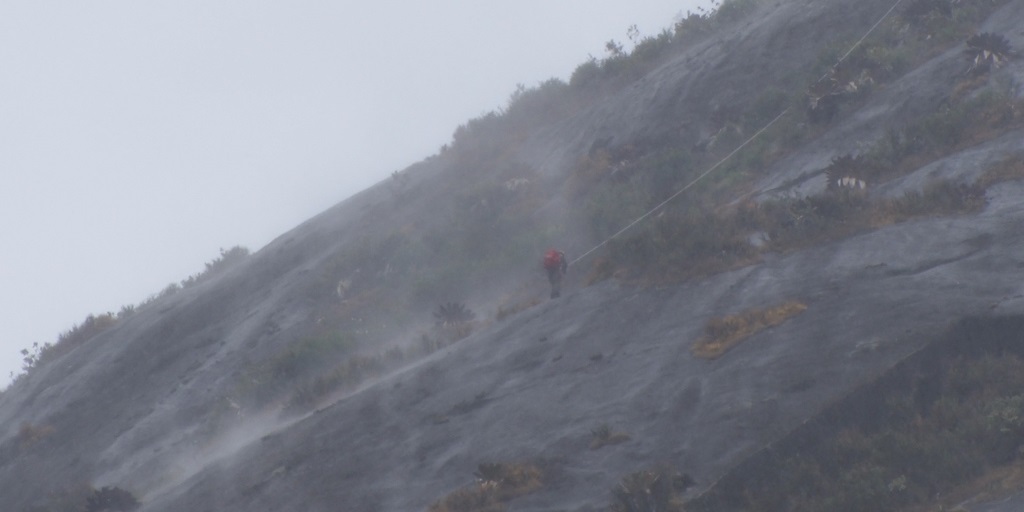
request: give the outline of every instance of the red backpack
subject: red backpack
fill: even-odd
[[[550,249],[545,253],[543,261],[543,265],[545,269],[552,270],[559,268],[561,264],[562,258],[562,254],[558,251],[554,249]]]

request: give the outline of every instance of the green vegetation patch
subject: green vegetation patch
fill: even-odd
[[[955,488],[988,481],[984,475],[1020,464],[1024,441],[1024,348],[1018,342],[1024,319],[1019,318],[973,319],[959,323],[946,338],[936,342],[898,366],[888,374],[831,407],[780,442],[758,453],[686,507],[691,511],[718,510],[771,511],[784,510],[895,511],[924,506],[952,506],[943,499]]]
[[[291,393],[296,386],[326,371],[349,355],[355,347],[351,336],[340,332],[328,332],[320,335],[302,339],[291,344],[273,357],[251,368],[242,379],[237,394],[243,404],[250,407],[263,407]]]
[[[454,491],[430,506],[428,512],[503,512],[508,510],[508,502],[517,497],[537,491],[543,486],[543,472],[539,466],[529,463],[482,463],[474,474],[477,480],[475,484]]]
[[[1020,177],[1019,156],[1011,157],[973,185],[937,180],[920,191],[910,192],[899,198],[872,198],[869,191],[880,183],[893,180],[953,152],[989,140],[1024,124],[1024,103],[998,91],[989,91],[941,110],[901,129],[894,129],[862,155],[839,155],[826,170],[830,188],[820,195],[755,203],[749,202],[727,209],[713,209],[711,199],[705,195],[660,213],[625,237],[612,240],[605,256],[596,263],[589,278],[591,282],[617,275],[658,283],[676,281],[737,268],[757,261],[764,251],[786,252],[806,248],[915,218],[978,212],[985,204],[984,188],[998,181]],[[596,236],[605,237],[616,226],[626,225],[629,216],[635,218],[636,205],[654,203],[636,199],[643,188],[629,187],[620,198],[605,192],[592,198],[591,218]],[[856,186],[833,186],[842,178],[854,178]],[[738,191],[738,186],[726,185],[729,190]],[[625,204],[634,205],[631,210],[624,209]]]

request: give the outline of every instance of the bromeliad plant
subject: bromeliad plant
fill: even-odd
[[[1008,40],[1002,35],[987,32],[972,36],[967,40],[965,53],[971,60],[971,64],[967,74],[982,74],[999,67],[1012,57],[1012,49]]]
[[[450,302],[440,305],[438,309],[434,314],[437,325],[443,327],[451,327],[471,322],[475,319],[475,314],[462,303]]]
[[[836,65],[829,69],[828,73],[808,88],[807,94],[808,100],[808,117],[814,123],[830,122],[835,115],[842,100],[861,91],[865,87],[874,83],[870,70],[850,61],[846,61]]]
[[[872,167],[862,155],[853,156],[850,153],[834,158],[829,166],[825,171],[827,178],[827,187],[829,190],[848,189],[856,189],[861,190],[865,189],[869,181],[869,176]]]

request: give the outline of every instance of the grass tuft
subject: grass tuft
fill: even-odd
[[[777,306],[765,309],[753,309],[719,318],[713,318],[706,324],[704,335],[694,344],[692,351],[697,357],[712,359],[719,357],[750,336],[767,328],[778,325],[807,309],[806,305],[799,301],[791,300]]]
[[[454,491],[430,506],[428,512],[505,512],[508,502],[517,497],[537,491],[543,486],[543,474],[540,468],[533,464],[497,463],[481,463],[474,475],[478,479],[475,484]]]
[[[617,432],[612,430],[608,424],[603,424],[595,429],[591,430],[592,438],[590,445],[590,450],[596,450],[608,446],[620,444],[630,440],[631,436],[625,432]]]

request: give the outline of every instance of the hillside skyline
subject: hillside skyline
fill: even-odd
[[[199,271],[222,250],[239,244],[255,251],[280,234],[356,192],[437,151],[461,123],[504,106],[518,83],[530,87],[552,77],[564,80],[590,56],[600,58],[609,39],[629,45],[626,29],[635,24],[643,37],[671,27],[674,18],[707,2],[656,0],[627,5],[615,2],[505,3],[484,6],[466,2],[433,3],[430,8],[382,5],[351,11],[316,2],[299,7],[257,6],[243,12],[197,2],[178,3],[173,7],[146,7],[124,2],[52,11],[33,4],[4,6],[0,26],[10,42],[0,56],[14,80],[0,83],[0,95],[10,100],[0,131],[16,150],[0,161],[11,181],[0,205],[8,229],[0,247],[4,254],[0,306],[12,313],[0,349],[0,382],[21,368],[21,349],[52,341],[90,314],[101,314],[134,304]]]

